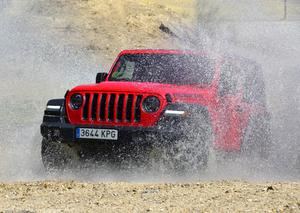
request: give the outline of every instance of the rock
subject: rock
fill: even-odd
[[[163,24],[162,22],[161,25],[159,27],[160,30],[165,33],[173,37],[179,37],[172,31],[171,30],[171,29]]]

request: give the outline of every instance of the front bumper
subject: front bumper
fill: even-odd
[[[163,128],[158,126],[154,127],[127,127],[111,126],[77,125],[73,125],[68,123],[52,122],[43,122],[41,126],[41,133],[43,137],[49,140],[57,142],[68,143],[77,143],[90,141],[91,142],[103,141],[104,142],[114,143],[119,142],[119,143],[126,142],[134,140],[135,141],[139,141],[139,143],[144,143],[142,142],[148,143],[152,141],[146,139],[162,139],[165,141],[169,141],[176,138],[182,137],[185,133],[182,131],[178,131],[178,129],[167,128]],[[118,141],[109,141],[101,139],[82,139],[76,138],[76,128],[82,128],[105,129],[112,129],[118,131]],[[151,140],[154,142],[156,140]]]
[[[194,115],[203,115],[201,122],[210,122],[208,111],[205,107],[184,105],[169,105],[166,109],[163,115],[155,126],[149,127],[123,126],[113,126],[89,124],[87,125],[76,125],[70,124],[64,112],[64,106],[62,102],[60,111],[52,111],[51,109],[47,109],[44,115],[43,122],[41,125],[41,133],[44,138],[53,141],[65,143],[77,143],[90,141],[92,143],[100,141],[110,143],[125,143],[131,141],[131,142],[146,143],[168,143],[177,140],[193,133],[195,127],[197,128],[194,123]],[[102,139],[82,139],[76,138],[76,128],[109,129],[118,130],[118,141],[109,141]],[[51,105],[57,105],[57,103],[52,101]],[[191,112],[188,114],[184,113],[186,112]]]

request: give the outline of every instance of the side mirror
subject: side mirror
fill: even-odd
[[[108,74],[109,73],[97,73],[96,79],[96,83],[101,83],[102,82],[107,78]]]

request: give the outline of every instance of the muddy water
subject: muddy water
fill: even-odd
[[[251,36],[250,42],[246,47],[252,51],[251,55],[255,54],[255,58],[262,64],[265,71],[265,77],[267,85],[267,96],[270,110],[272,114],[272,122],[273,138],[275,146],[275,150],[273,162],[280,169],[280,173],[294,173],[299,179],[299,172],[294,169],[299,169],[300,137],[300,65],[300,61],[297,56],[300,54],[300,22],[275,22],[273,23],[262,23],[256,26],[255,31],[247,35],[247,37]]]
[[[300,176],[300,153],[300,91],[300,61],[298,56],[300,53],[300,16],[293,15],[292,19],[284,21],[280,21],[280,17],[272,17],[272,21],[261,21],[261,19],[268,20],[269,16],[260,16],[258,21],[252,18],[248,19],[241,18],[234,21],[215,23],[216,28],[213,29],[212,34],[208,35],[200,29],[200,34],[205,36],[204,42],[206,47],[216,49],[222,53],[233,53],[253,59],[262,65],[266,84],[267,100],[268,107],[272,115],[272,132],[274,148],[272,156],[269,165],[273,168],[270,170],[266,169],[265,173],[269,173],[274,177],[293,177],[299,180]],[[261,14],[261,9],[256,6],[252,11]],[[240,175],[240,171],[250,171],[246,168],[241,168],[237,170]],[[236,168],[236,163],[230,168]],[[249,162],[251,165],[252,161],[250,158]],[[269,176],[266,174],[261,177]],[[251,6],[247,9],[251,10]]]
[[[81,82],[92,82],[97,71],[97,66],[89,61],[87,56],[83,51],[77,52],[72,47],[68,47],[56,40],[54,35],[48,34],[47,29],[44,22],[37,19],[29,12],[31,1],[0,1],[1,10],[0,11],[0,77],[1,81],[0,88],[0,100],[1,104],[0,115],[0,136],[1,134],[0,145],[1,154],[0,161],[0,180],[10,180],[40,178],[43,174],[40,158],[40,143],[39,128],[46,102],[50,98],[62,97],[67,89]]]

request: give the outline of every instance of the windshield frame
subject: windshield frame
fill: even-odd
[[[161,52],[155,53],[150,53],[152,52],[147,53],[143,52],[144,53],[128,53],[119,55],[111,69],[109,75],[107,79],[107,81],[114,82],[127,82],[148,83],[153,83],[168,84],[172,84],[180,86],[187,85],[191,86],[208,87],[213,84],[216,73],[217,65],[217,58],[214,57],[208,54],[207,54],[200,52],[192,52],[188,51],[190,52],[170,52],[172,53],[165,52],[159,53]],[[120,64],[123,57],[130,56],[130,55],[134,56],[135,55],[175,55],[182,56],[189,55],[194,56],[205,57],[211,60],[211,73],[209,78],[207,82],[203,83],[202,82],[188,83],[187,82],[181,83],[173,83],[171,82],[167,83],[163,82],[147,81],[138,81],[133,79],[131,80],[122,79],[118,80],[119,79],[113,79],[113,75],[119,67],[122,64]]]

